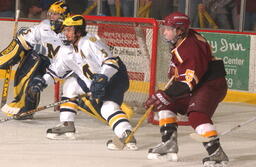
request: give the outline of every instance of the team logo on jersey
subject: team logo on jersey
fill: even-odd
[[[51,58],[55,57],[60,48],[60,46],[58,46],[54,49],[53,45],[49,43],[47,43],[48,53],[48,57]]]
[[[185,73],[185,77],[187,82],[191,82],[192,81],[194,77],[194,73],[195,73],[193,70],[187,69]]]
[[[98,40],[94,37],[90,37],[89,40],[93,42],[96,42]]]

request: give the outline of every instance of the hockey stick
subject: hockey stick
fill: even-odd
[[[90,96],[90,93],[86,93],[86,94],[81,95],[68,99],[63,100],[53,103],[43,106],[37,108],[26,112],[20,114],[16,114],[13,116],[1,119],[0,118],[0,123],[2,123],[10,120],[17,119],[21,117],[29,115],[34,113],[40,111],[50,108],[54,107],[67,102],[72,101],[79,99],[83,97],[87,97]]]
[[[131,140],[135,133],[141,126],[144,121],[147,117],[150,112],[152,111],[153,107],[154,106],[150,106],[138,121],[136,125],[132,130],[131,132],[128,136],[123,142],[117,137],[113,138],[113,143],[118,147],[116,148],[123,149],[125,145],[125,144],[129,142]],[[165,90],[171,85],[174,78],[174,76],[172,76],[172,77],[165,86],[164,90]]]
[[[199,142],[209,142],[216,139],[220,138],[220,137],[232,132],[237,129],[256,120],[256,117],[254,117],[250,119],[231,128],[232,129],[229,129],[219,134],[218,136],[209,138],[207,137],[205,137],[196,133],[192,133],[191,132],[190,137],[193,139]]]
[[[3,85],[2,94],[1,103],[1,107],[2,107],[6,104],[7,100],[8,93],[9,89],[10,80],[11,76],[12,67],[8,67],[6,70],[5,75],[5,77]],[[17,29],[18,23],[18,19],[20,14],[20,10],[18,9],[16,10],[16,14],[15,21],[13,31],[13,38],[15,37]]]

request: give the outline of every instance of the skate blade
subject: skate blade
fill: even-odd
[[[108,144],[107,145],[108,150],[114,151],[121,150],[123,150],[118,147],[113,143],[110,143]]]
[[[148,154],[147,158],[151,160],[165,160],[177,162],[178,161],[178,157],[177,153],[168,153],[164,155],[163,155],[156,153],[148,153]]]
[[[115,151],[118,150],[135,151],[139,149],[138,148],[135,143],[129,143],[125,144],[123,148],[118,147],[114,142],[113,143],[109,143],[107,146],[108,149],[111,150]]]
[[[61,134],[61,135],[53,133],[47,133],[46,137],[49,139],[56,140],[65,140],[63,139],[75,140],[76,139],[75,134],[75,133],[68,132],[70,133]]]
[[[137,151],[138,149],[137,145],[134,143],[129,143],[125,144],[124,150],[131,151]]]
[[[203,166],[204,167],[227,167],[228,165],[228,161],[222,161],[221,163],[217,163],[214,161],[208,161],[204,163]]]

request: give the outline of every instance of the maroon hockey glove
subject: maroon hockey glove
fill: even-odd
[[[167,95],[166,94],[164,91],[160,90],[158,90],[158,91],[154,93],[151,97],[148,98],[144,105],[145,105],[145,108],[149,108],[152,104],[154,106],[153,109],[157,111],[168,109],[168,108],[172,102],[172,99]]]

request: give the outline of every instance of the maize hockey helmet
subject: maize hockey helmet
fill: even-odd
[[[64,21],[62,25],[63,26],[62,30],[65,27],[74,27],[74,32],[76,39],[76,40],[80,38],[81,37],[85,36],[87,34],[86,29],[86,22],[83,16],[81,15],[72,15],[74,16],[67,17]],[[66,41],[68,40],[64,41],[65,44],[68,44],[72,41]]]
[[[50,20],[51,29],[56,32],[58,33],[61,29],[62,24],[65,18],[69,16],[70,16],[70,11],[68,7],[64,2],[65,1],[59,0],[61,1],[58,1],[52,4],[49,8],[47,14]],[[52,16],[57,15],[58,15],[56,19]]]

